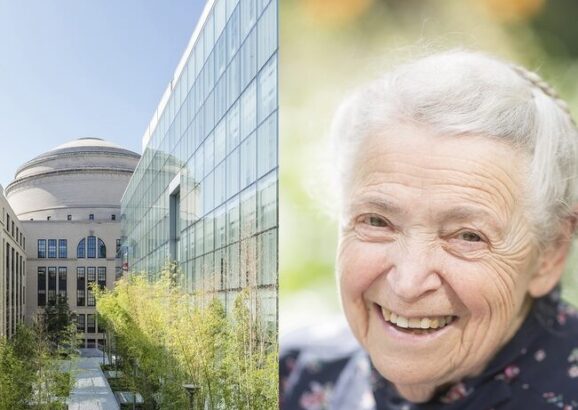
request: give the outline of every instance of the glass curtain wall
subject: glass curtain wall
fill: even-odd
[[[209,2],[192,47],[178,78],[170,84],[170,93],[157,110],[154,126],[149,127],[147,147],[122,199],[122,218],[125,264],[131,272],[145,272],[153,281],[169,260],[176,260],[182,273],[182,285],[190,292],[200,289],[217,292],[229,311],[239,290],[248,285],[256,287],[259,295],[253,309],[270,325],[276,327],[277,318],[278,168],[278,98],[277,94],[278,38],[277,0],[219,0]],[[178,208],[178,223],[171,224],[171,212]],[[171,206],[171,199],[178,198],[179,206]]]

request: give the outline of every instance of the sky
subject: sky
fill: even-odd
[[[38,155],[66,142],[82,137],[99,137],[140,153],[142,137],[186,47],[204,7],[205,0],[30,0],[24,1],[0,0],[0,183],[4,188],[11,182],[18,167]]]

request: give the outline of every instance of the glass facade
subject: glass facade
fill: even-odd
[[[278,166],[278,99],[277,94],[278,38],[277,0],[218,0],[209,2],[185,56],[145,135],[148,141],[142,157],[122,199],[122,214],[124,267],[133,272],[146,272],[152,281],[169,261],[177,261],[182,275],[182,284],[190,293],[200,289],[217,293],[227,308],[231,309],[236,296],[243,287],[249,285],[258,289],[258,300],[254,308],[265,321],[276,328],[277,320]]]

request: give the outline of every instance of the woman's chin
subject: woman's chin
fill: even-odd
[[[429,401],[433,397],[435,390],[435,386],[429,386],[419,385],[415,386],[401,385],[395,385],[396,388],[399,394],[405,398],[405,399],[414,403],[423,403]]]
[[[401,395],[408,400],[416,403],[428,401],[439,387],[448,383],[448,377],[442,377],[443,373],[439,367],[433,365],[429,366],[425,363],[412,362],[408,360],[403,364],[398,363],[394,364],[390,360],[385,361],[375,360],[371,359],[377,371],[387,380],[393,384]]]

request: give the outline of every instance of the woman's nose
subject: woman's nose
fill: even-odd
[[[407,302],[411,302],[416,300],[428,293],[437,290],[442,286],[441,269],[436,253],[436,249],[430,244],[414,241],[411,243],[406,243],[403,250],[400,250],[391,268],[387,273],[387,281],[391,289],[397,297]]]

